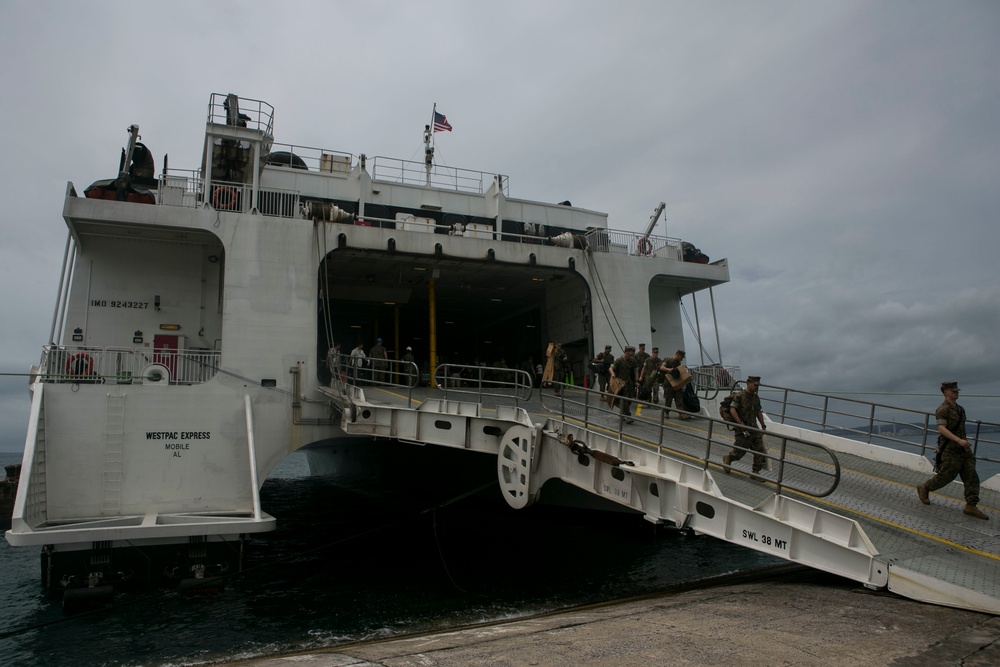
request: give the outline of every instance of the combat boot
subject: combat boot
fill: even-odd
[[[979,510],[977,506],[972,504],[967,504],[963,511],[965,515],[980,519],[987,520],[990,518],[983,512]]]
[[[722,459],[724,466],[723,470],[725,474],[731,474],[730,466],[732,461],[731,455],[727,454]]]
[[[916,487],[916,488],[920,502],[926,505],[930,504],[927,485],[926,484],[922,484]]]

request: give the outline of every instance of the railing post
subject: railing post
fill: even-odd
[[[929,434],[929,423],[930,415],[925,413],[924,418],[924,425],[923,423],[924,434],[921,446],[921,450],[920,452],[921,456],[925,456],[927,448],[927,441]]]
[[[707,470],[709,466],[713,441],[713,432],[715,424],[715,420],[709,420],[707,433],[705,454],[703,458],[703,469]]]
[[[872,444],[872,436],[874,428],[875,404],[871,403],[869,409],[868,439],[868,444]]]
[[[779,449],[780,452],[778,462],[778,467],[776,485],[776,495],[781,495],[784,469],[784,464],[787,448],[787,438],[781,437],[781,445]]]

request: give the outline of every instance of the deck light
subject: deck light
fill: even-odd
[[[143,332],[140,330],[135,330],[132,341],[135,344],[139,344],[143,343]]]
[[[159,327],[161,330],[176,331],[181,329],[181,325],[177,324],[160,324]]]
[[[79,342],[83,341],[83,331],[79,326],[73,330],[72,339],[75,342]]]

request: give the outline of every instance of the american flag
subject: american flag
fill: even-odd
[[[434,111],[434,119],[433,130],[434,132],[443,131],[452,131],[452,127],[444,115]]]

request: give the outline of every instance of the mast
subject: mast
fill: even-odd
[[[425,185],[431,186],[431,171],[433,164],[434,149],[433,142],[433,127],[436,116],[436,103],[434,103],[432,111],[431,122],[425,126],[424,134],[425,154],[425,168],[426,176]]]

